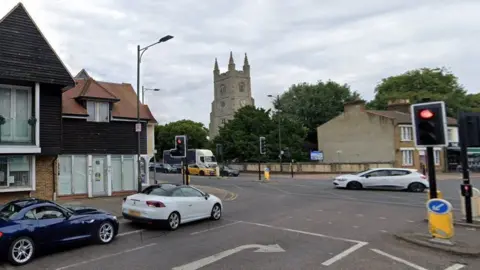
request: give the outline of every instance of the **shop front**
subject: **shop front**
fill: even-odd
[[[452,172],[462,172],[461,159],[461,154],[460,147],[447,147],[447,161],[448,159],[447,167],[447,171]],[[468,164],[470,171],[475,172],[480,172],[480,147],[470,147],[467,149],[468,159]]]

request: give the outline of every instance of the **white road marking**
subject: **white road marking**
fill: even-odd
[[[464,267],[466,266],[462,264],[455,264],[445,269],[446,270],[458,270],[463,268]]]
[[[364,217],[364,215],[362,214],[356,214],[356,216],[360,217]]]
[[[157,245],[157,243],[154,243],[150,244],[138,247],[132,249],[128,249],[120,252],[106,255],[98,257],[94,259],[82,261],[81,262],[65,266],[58,268],[55,270],[60,270],[77,267],[82,265],[90,263],[109,258],[116,256],[117,256],[132,252],[149,247],[156,245]]]
[[[286,251],[277,244],[269,245],[249,244],[251,245],[245,245],[221,252],[208,257],[206,257],[196,261],[176,267],[172,268],[172,270],[196,270],[213,263],[224,258],[232,255],[241,251],[248,249],[258,249],[253,252],[269,253],[282,252]]]
[[[354,226],[352,227],[356,229],[359,228],[359,226],[355,226],[357,225]]]
[[[400,258],[384,252],[380,250],[376,249],[370,249],[373,251],[378,254],[382,255],[396,261],[404,264],[413,268],[417,270],[429,270],[413,263]]]
[[[387,232],[386,230],[380,230],[380,232],[384,233],[388,233]]]
[[[307,218],[306,221],[312,221],[312,219]]]
[[[331,224],[333,223],[329,221],[328,224],[332,225]]]
[[[416,222],[412,220],[407,220],[407,222],[412,223]]]
[[[386,220],[388,218],[383,217],[379,217],[379,219]]]
[[[331,258],[326,261],[325,261],[321,264],[325,266],[329,266],[332,264],[338,261],[352,253],[357,250],[368,244],[367,242],[358,242],[357,244],[347,249]]]
[[[319,209],[315,211],[322,212],[324,211],[322,209]]]
[[[140,229],[138,230],[130,231],[118,234],[117,237],[120,237],[128,235],[133,234],[139,233],[145,231],[144,229]]]
[[[245,189],[237,185],[233,184],[232,183],[233,186],[241,190],[243,190]]]
[[[236,222],[229,223],[224,225],[218,226],[208,229],[204,230],[191,233],[190,235],[195,235],[211,231],[217,229],[226,227],[236,224],[240,223],[240,221],[236,221]]]

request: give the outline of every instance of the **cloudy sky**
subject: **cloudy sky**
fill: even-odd
[[[480,85],[478,74],[480,59],[480,0],[295,0],[201,0],[23,0],[24,4],[45,35],[73,75],[84,68],[96,79],[115,82],[129,82],[136,86],[136,45],[146,46],[168,34],[176,38],[149,49],[144,55],[142,67],[142,84],[149,88],[162,88],[163,92],[148,92],[146,100],[158,120],[162,123],[186,118],[202,122],[208,127],[213,91],[212,71],[215,57],[219,60],[221,72],[225,71],[228,61],[229,52],[233,51],[237,68],[241,68],[244,52],[248,53],[252,75],[252,90],[257,106],[270,107],[270,100],[265,95],[281,93],[294,83],[331,79],[349,85],[367,99],[373,98],[373,88],[382,78],[416,68],[445,66],[455,73],[469,92],[478,92]],[[0,0],[0,16],[6,14],[19,0]]]

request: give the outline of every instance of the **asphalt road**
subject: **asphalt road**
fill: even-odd
[[[412,226],[418,226],[425,215],[426,194],[382,191],[354,191],[333,189],[331,181],[281,178],[265,183],[257,181],[254,176],[220,179],[204,177],[192,177],[192,184],[205,185],[226,189],[239,194],[235,200],[225,202],[223,219],[219,221],[205,221],[183,226],[173,233],[153,228],[138,226],[122,221],[119,237],[109,246],[86,246],[42,256],[28,265],[14,269],[100,269],[104,270],[115,269],[165,269],[184,270],[207,269],[293,269],[377,270],[394,269],[480,269],[480,261],[432,251],[395,240],[391,234]],[[459,202],[458,181],[443,180],[438,183],[446,198],[451,200],[455,207]],[[158,181],[181,182],[181,176],[157,174]],[[463,268],[447,268],[459,263]],[[8,270],[11,266],[4,265]]]

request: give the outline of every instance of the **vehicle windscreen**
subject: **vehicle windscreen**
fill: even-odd
[[[204,158],[204,162],[216,162],[216,158],[213,156],[205,156]]]
[[[20,204],[9,203],[1,208],[0,211],[0,218],[6,219],[7,220],[12,218],[17,214],[23,209],[23,206],[19,205]]]
[[[178,186],[172,185],[162,185],[160,186],[149,188],[143,191],[142,193],[150,195],[163,196],[171,196],[172,191]]]
[[[366,170],[355,173],[355,175],[360,175],[368,171],[370,171],[370,169]]]

